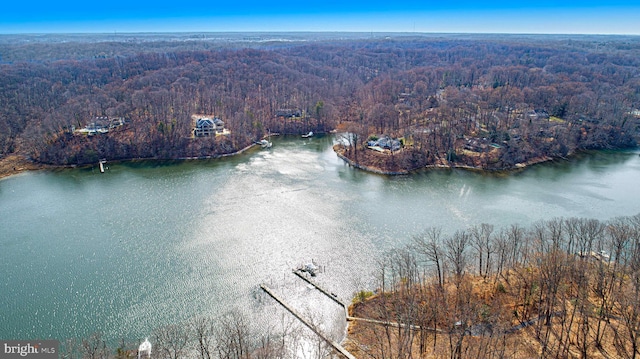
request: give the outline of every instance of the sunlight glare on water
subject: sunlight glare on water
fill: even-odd
[[[337,339],[344,335],[344,317],[338,306],[292,274],[291,269],[313,260],[325,270],[316,280],[348,302],[359,289],[375,289],[376,263],[390,250],[407,244],[411,237],[432,226],[442,227],[444,234],[485,222],[499,227],[516,223],[526,226],[538,220],[562,216],[606,219],[640,212],[640,191],[636,190],[640,172],[640,159],[637,153],[617,152],[589,154],[571,161],[546,164],[508,175],[476,173],[458,170],[425,171],[408,176],[386,177],[353,169],[336,157],[331,148],[333,137],[306,138],[274,138],[271,150],[253,150],[239,156],[217,160],[168,163],[154,162],[112,163],[103,175],[94,168],[32,173],[0,180],[0,312],[3,316],[0,331],[1,338],[53,338],[84,337],[99,330],[110,340],[145,338],[158,326],[185,321],[195,316],[218,316],[235,309],[253,318],[259,327],[290,320],[290,315],[259,291],[259,285],[264,282]]]

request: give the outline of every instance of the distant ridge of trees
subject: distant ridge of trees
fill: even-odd
[[[13,58],[38,60],[6,62],[0,65],[0,157],[19,152],[37,162],[62,165],[83,164],[105,157],[113,159],[204,157],[235,152],[272,132],[286,133],[327,132],[338,127],[352,134],[343,154],[357,163],[366,159],[366,140],[373,135],[403,138],[404,149],[377,161],[387,168],[413,169],[429,165],[454,164],[485,168],[508,168],[541,157],[563,157],[581,149],[621,148],[637,145],[640,123],[640,40],[626,37],[579,37],[575,40],[544,37],[490,37],[469,39],[451,38],[391,37],[387,39],[358,39],[264,44],[250,48],[216,45],[206,41],[192,42],[194,50],[184,49],[189,43],[172,41],[36,43],[32,44],[0,43],[3,61]],[[223,119],[231,135],[192,140],[193,114],[213,114]],[[85,137],[72,133],[98,116],[126,117],[127,125],[106,135]],[[304,116],[293,119],[275,116],[279,109],[299,109]]]

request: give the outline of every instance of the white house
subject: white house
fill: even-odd
[[[152,346],[148,339],[144,339],[146,340],[140,344],[138,351],[138,359],[150,359]]]

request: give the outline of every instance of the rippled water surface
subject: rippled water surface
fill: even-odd
[[[267,283],[302,312],[323,323],[324,328],[338,338],[345,328],[337,305],[308,288],[291,273],[291,268],[313,260],[326,270],[317,279],[347,301],[358,289],[371,288],[377,261],[386,251],[404,245],[411,236],[431,226],[441,226],[446,234],[484,221],[499,226],[514,223],[526,225],[541,219],[576,216],[603,219],[640,213],[640,157],[634,152],[595,153],[565,162],[543,164],[509,176],[453,170],[428,171],[409,176],[385,177],[354,170],[338,159],[331,149],[332,137],[274,139],[274,147],[220,160],[170,163],[147,162],[112,163],[103,175],[96,168],[30,173],[0,181],[0,338],[18,339],[79,337],[98,330],[111,340],[143,338],[155,327],[203,314],[215,316],[237,307],[255,319],[258,325],[281,319],[285,313],[257,290],[260,283]]]

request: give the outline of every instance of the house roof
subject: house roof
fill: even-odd
[[[208,127],[213,127],[214,123],[210,118],[203,118],[197,120],[196,125],[197,128]]]

